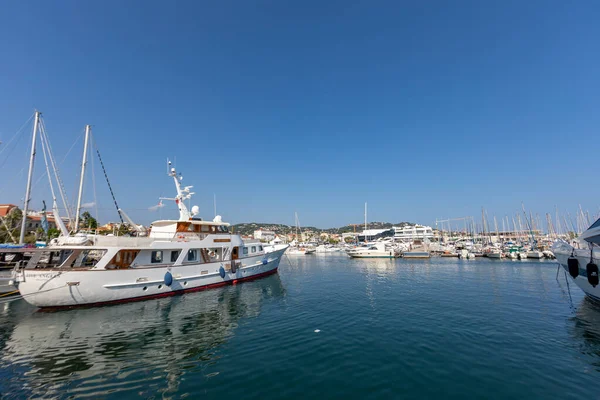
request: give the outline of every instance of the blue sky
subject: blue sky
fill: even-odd
[[[211,2],[107,1],[5,2],[0,17],[0,160],[0,203],[21,203],[24,195],[28,146],[32,125],[8,147],[7,142],[36,109],[41,110],[59,162],[75,143],[60,169],[72,203],[78,177],[84,124],[91,124],[120,205],[137,221],[147,223],[159,217],[176,217],[173,203],[155,213],[146,210],[161,196],[172,195],[173,186],[166,174],[165,158],[175,159],[188,185],[195,185],[195,201],[205,218],[213,215],[213,193],[217,196],[218,212],[229,222],[266,221],[292,224],[297,210],[302,224],[328,227],[363,221],[364,201],[369,202],[369,220],[410,221],[433,224],[436,218],[479,216],[483,205],[491,217],[519,213],[522,200],[533,213],[575,212],[579,205],[594,214],[599,210],[600,187],[595,163],[600,119],[600,56],[597,41],[600,36],[600,3],[592,1],[432,1],[428,2],[368,1],[233,1]],[[117,219],[108,190],[95,161],[96,194],[101,222]],[[35,186],[31,206],[41,208],[41,200],[50,198],[45,179]],[[92,177],[88,177],[83,201],[94,201]],[[36,177],[43,173],[43,160],[37,157]]]

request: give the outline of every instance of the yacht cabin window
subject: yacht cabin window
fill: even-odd
[[[175,262],[176,262],[181,252],[180,250],[174,250],[176,251],[171,251],[171,256],[170,261],[174,263]]]
[[[252,246],[251,248],[251,252],[254,253],[256,252],[256,246]]]
[[[259,251],[263,251],[263,248],[261,244],[259,247]]]
[[[243,250],[243,254],[246,255],[248,254],[248,247],[244,247]]]
[[[197,259],[197,251],[196,249],[192,249],[188,251],[187,257],[187,261],[196,261]]]
[[[151,256],[151,263],[162,263],[163,261],[163,252],[159,250],[160,251],[152,251]]]

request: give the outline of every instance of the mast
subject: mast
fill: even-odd
[[[57,201],[52,181],[52,177],[50,173],[50,168],[48,162],[48,158],[51,158],[49,143],[44,129],[40,130],[40,137],[42,148],[44,161],[48,178],[48,180],[52,196],[53,204],[52,206],[53,214],[56,226],[60,229],[62,236],[68,236],[69,233],[62,220],[59,214]]]
[[[496,218],[496,216],[494,216],[494,222],[496,234],[496,238],[498,239],[499,242],[499,235],[498,226]]]
[[[557,207],[555,204],[555,210],[556,228],[556,232],[557,236],[560,235],[561,235],[562,231],[561,226],[560,219]]]
[[[26,229],[27,212],[28,212],[31,191],[32,177],[33,173],[36,150],[35,151],[37,132],[41,113],[36,110],[35,113],[35,118],[34,122],[31,152],[29,166],[28,177],[25,197],[24,202],[23,216],[20,235],[19,243],[24,245],[24,241]]]
[[[87,153],[89,137],[91,126],[87,124],[85,130],[85,135],[83,155],[79,188],[77,204],[75,219],[75,226],[74,230],[77,231],[79,228],[79,223],[81,207],[81,203],[83,192],[84,178],[87,161]]]
[[[365,202],[365,215],[364,213],[365,219],[365,242],[367,242],[367,202]]]
[[[299,243],[298,236],[298,219],[297,212],[295,212],[295,230],[296,242]]]

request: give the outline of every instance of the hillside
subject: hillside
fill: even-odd
[[[249,223],[242,223],[233,225],[234,232],[243,235],[251,235],[260,228],[271,231],[281,235],[295,232],[295,227],[289,225],[269,223],[263,223],[251,222]],[[364,224],[358,224],[354,225],[350,224],[343,227],[322,229],[310,226],[304,226],[300,227],[301,231],[323,232],[330,233],[335,233],[339,234],[349,232],[361,232],[364,228]],[[367,224],[367,229],[387,229],[396,226],[412,226],[416,224],[409,222],[388,223],[390,222],[372,222]]]

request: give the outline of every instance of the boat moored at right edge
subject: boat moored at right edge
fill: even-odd
[[[552,251],[556,259],[559,263],[571,277],[575,283],[587,296],[596,301],[600,302],[599,271],[597,261],[600,257],[600,219],[597,219],[574,243],[568,243],[563,240],[557,240],[552,247]]]

